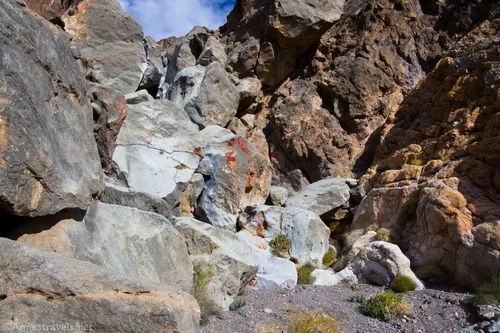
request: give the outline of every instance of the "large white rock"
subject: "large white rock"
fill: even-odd
[[[187,246],[189,254],[194,263],[205,263],[210,267],[215,269],[215,274],[213,278],[209,283],[207,289],[209,299],[223,309],[228,310],[229,306],[238,294],[254,277],[257,272],[257,263],[250,254],[250,248],[240,241],[233,233],[196,220],[188,217],[174,218],[175,226],[182,235]]]
[[[246,245],[249,250],[249,255],[258,265],[258,271],[256,275],[255,287],[262,289],[291,288],[295,287],[297,283],[297,271],[294,263],[286,259],[273,256],[266,241],[259,237],[253,235],[245,230],[243,230],[237,233],[237,237],[242,243]]]
[[[354,261],[349,266],[355,271],[362,282],[369,282],[384,286],[390,285],[394,278],[402,275],[410,277],[415,283],[418,289],[424,289],[423,283],[419,280],[411,269],[410,265],[410,261],[402,252],[396,244],[380,241],[376,241],[371,243],[362,250]]]
[[[73,258],[90,262],[125,274],[131,277],[144,278],[157,283],[178,285],[188,290],[192,284],[193,267],[182,236],[165,217],[133,208],[95,202],[90,207],[82,222],[71,220],[63,220],[50,229],[37,234],[26,234],[20,237],[18,241],[34,245]]]
[[[335,210],[348,202],[350,195],[350,189],[345,180],[341,178],[327,178],[311,184],[300,191],[294,196],[288,198],[286,202],[287,207],[299,208],[311,211],[321,216],[328,217],[333,214]]]
[[[200,158],[194,150],[203,146],[197,126],[191,122],[185,111],[169,101],[162,101],[157,100],[134,105],[128,105],[128,115],[119,133],[116,148],[112,158],[126,178],[131,191],[140,192],[162,198],[174,192],[178,185],[189,182],[198,166]]]
[[[311,274],[313,281],[313,285],[324,285],[329,286],[344,283],[354,284],[358,283],[358,279],[356,275],[351,268],[347,268],[337,273],[332,270],[328,270],[318,269],[314,270]]]
[[[393,281],[398,276],[406,276],[412,279],[417,286],[417,290],[424,289],[424,285],[416,276],[410,267],[410,261],[401,251],[397,245],[391,243],[380,241],[376,241],[369,244],[361,250],[355,260],[340,272],[334,272],[330,270],[316,270],[312,273],[312,277],[315,278],[314,285],[335,285],[341,283],[369,283],[381,286],[389,287]]]
[[[292,244],[290,251],[290,255],[298,260],[302,264],[309,262],[317,265],[321,265],[324,254],[328,251],[330,230],[324,223],[317,214],[305,210],[287,207],[281,217],[281,225],[280,227],[281,233],[288,235]]]

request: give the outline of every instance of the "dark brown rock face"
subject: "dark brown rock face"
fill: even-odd
[[[500,231],[500,189],[498,179],[500,172],[500,39],[498,33],[500,26],[500,6],[492,7],[488,18],[462,38],[403,102],[394,119],[384,127],[382,141],[378,148],[376,161],[365,179],[369,179],[367,186],[374,187],[359,207],[353,222],[353,228],[363,228],[369,223],[377,223],[390,228],[406,240],[410,256],[417,266],[438,265],[446,269],[455,283],[471,287],[498,277],[500,270],[500,249],[498,238]],[[398,200],[387,200],[387,192],[395,192]]]
[[[69,8],[73,7],[83,0],[24,0],[26,6],[32,10],[46,19],[55,23],[61,23],[60,18]]]
[[[428,17],[421,15],[419,6],[409,5],[401,9],[391,1],[346,1],[342,18],[322,36],[321,42],[310,64],[301,71],[296,72],[296,77],[284,86],[270,112],[270,123],[267,130],[270,136],[270,147],[272,159],[277,170],[284,174],[299,170],[311,181],[334,175],[346,175],[352,172],[361,173],[369,166],[374,154],[379,129],[389,115],[395,112],[403,99],[441,56],[446,45],[447,36],[434,30]]]
[[[327,1],[323,0],[313,0],[306,2],[299,0],[274,1],[264,0],[241,0],[236,3],[235,7],[228,17],[228,23],[223,29],[228,48],[228,66],[241,77],[256,75],[265,86],[277,86],[292,72],[302,56],[317,44],[322,34],[341,16],[344,0]]]

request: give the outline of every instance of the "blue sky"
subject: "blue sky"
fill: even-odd
[[[215,29],[222,25],[226,22],[226,17],[233,7],[235,0],[119,0],[123,9],[135,17],[136,20],[142,25],[145,35],[151,35],[156,41],[171,36],[183,36],[188,32],[196,25],[206,26],[210,28]]]

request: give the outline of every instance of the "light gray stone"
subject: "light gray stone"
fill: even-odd
[[[121,272],[131,277],[148,279],[157,283],[178,285],[188,291],[192,284],[193,268],[182,236],[167,219],[162,216],[133,208],[95,202],[91,205],[82,223],[72,220],[63,220],[50,229],[37,234],[27,234],[20,237],[18,241],[34,245],[72,258],[86,261]]]
[[[269,199],[270,203],[274,205],[283,206],[285,203],[288,197],[288,191],[286,188],[274,186],[270,186],[270,192]]]
[[[331,286],[343,283],[348,284],[358,284],[358,279],[356,275],[350,268],[347,268],[337,273],[332,270],[328,270],[318,269],[314,270],[311,274],[313,281],[313,285]]]
[[[218,62],[213,62],[206,67],[198,66],[184,69],[177,74],[172,84],[168,93],[168,98],[176,104],[185,108],[193,122],[197,123],[201,128],[211,125],[215,125],[226,126],[237,112],[239,101],[239,95],[234,84],[233,84],[223,66]]]
[[[170,217],[175,206],[175,202],[165,200],[145,193],[132,191],[127,187],[114,184],[107,182],[104,190],[100,197],[100,201],[106,203],[137,208],[141,210],[156,213],[165,217]]]
[[[287,207],[299,208],[311,211],[319,215],[323,218],[327,218],[331,215],[333,215],[335,210],[349,201],[349,187],[343,178],[327,178],[311,184],[300,191],[294,196],[288,198],[286,202]]]
[[[236,234],[241,243],[246,245],[249,250],[249,256],[257,263],[259,267],[254,281],[251,282],[251,285],[259,289],[287,289],[294,288],[297,283],[297,271],[294,263],[289,260],[282,258],[273,256],[267,243],[264,239],[253,235],[245,229]]]
[[[195,149],[202,147],[204,142],[200,139],[197,126],[192,123],[184,111],[169,101],[162,101],[157,100],[136,105],[128,105],[128,115],[119,133],[113,159],[118,167],[125,177],[131,190],[137,192],[142,192],[157,197],[163,198],[174,192],[178,186],[183,186],[188,183],[198,167],[200,157],[195,153]]]
[[[199,332],[200,310],[194,298],[176,287],[160,286],[146,280],[133,279],[129,276],[85,262],[68,258],[17,242],[0,238],[0,295],[5,296],[0,303],[0,332],[16,331],[13,323],[30,327],[43,324],[47,327],[58,325],[68,325],[68,332],[73,327],[88,325],[77,331],[110,332]]]
[[[282,215],[285,210],[283,207],[262,205],[260,206],[252,207],[250,212],[250,218],[248,222],[244,225],[245,229],[251,230],[253,234],[257,235],[264,238],[269,241],[275,236],[281,232],[281,223]]]
[[[227,56],[225,52],[224,46],[213,36],[209,36],[206,42],[205,47],[199,56],[197,60],[197,64],[204,66],[206,66],[213,62],[217,61],[224,66],[227,60]]]
[[[64,16],[65,30],[72,34],[72,46],[78,50],[78,58],[83,60],[87,67],[87,75],[92,81],[101,83],[117,90],[124,94],[135,92],[139,85],[143,76],[143,72],[148,68],[147,59],[143,45],[143,32],[141,27],[131,16],[122,10],[118,1],[114,0],[102,0],[100,1],[86,1],[84,10],[76,10],[74,16]]]
[[[230,305],[238,294],[254,277],[257,272],[257,264],[249,255],[249,249],[242,243],[238,239],[233,233],[187,217],[174,218],[175,226],[183,236],[186,243],[190,256],[194,263],[206,263],[208,267],[215,268],[215,275],[208,285],[207,289],[210,300],[223,309],[228,310]]]
[[[150,95],[149,95],[148,91],[143,89],[136,92],[130,93],[126,95],[125,94],[126,103],[129,104],[139,104],[145,102],[154,100],[154,98]]]
[[[355,260],[339,272],[334,272],[330,270],[317,270],[311,275],[316,279],[314,284],[319,285],[333,285],[346,282],[358,283],[368,283],[375,284],[380,286],[389,287],[397,276],[406,276],[410,278],[415,282],[417,290],[424,289],[424,285],[416,276],[410,267],[410,261],[401,251],[397,245],[381,241],[374,241],[365,246],[359,253]]]
[[[290,255],[294,258],[298,259],[302,265],[310,262],[316,265],[320,266],[324,255],[328,250],[330,234],[330,229],[324,223],[316,213],[300,209],[287,207],[281,217],[280,232],[287,235],[290,239],[292,244],[290,251]]]
[[[36,216],[52,214],[67,208],[86,208],[93,197],[103,189],[102,174],[97,147],[93,134],[92,109],[87,94],[84,74],[70,52],[68,35],[62,31],[57,30],[47,21],[38,18],[25,8],[13,1],[1,0],[0,5],[0,41],[1,45],[0,70],[0,206],[17,215]]]

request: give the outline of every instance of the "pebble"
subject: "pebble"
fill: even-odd
[[[265,308],[264,311],[265,313],[269,314],[273,312],[271,309],[267,308]]]

